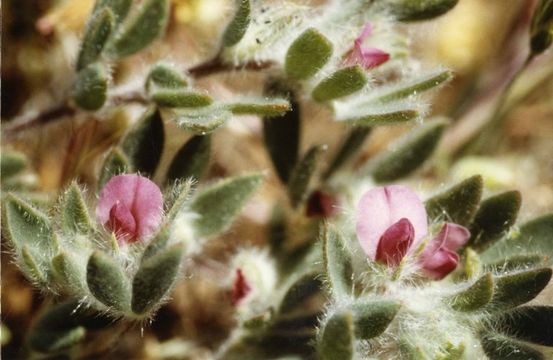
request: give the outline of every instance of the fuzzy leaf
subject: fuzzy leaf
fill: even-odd
[[[494,318],[493,322],[499,331],[503,334],[518,340],[524,341],[544,346],[553,346],[553,307],[549,306],[523,306]]]
[[[359,66],[352,66],[337,71],[321,81],[313,90],[312,95],[313,99],[318,102],[325,102],[346,96],[361,90],[367,82],[367,78],[363,69]]]
[[[472,225],[470,226],[471,238],[467,244],[476,250],[481,251],[491,246],[513,226],[516,220],[521,203],[521,194],[517,191],[509,191],[488,198],[481,203],[479,209],[474,218]]]
[[[466,179],[443,192],[436,195],[425,201],[425,205],[429,218],[435,220],[443,217],[448,221],[465,226],[471,222],[478,208],[482,196],[483,188],[483,180],[480,174]]]
[[[224,180],[201,191],[191,200],[190,209],[201,216],[195,222],[196,231],[199,236],[208,237],[216,234],[224,230],[235,218],[251,196],[262,183],[263,176],[259,174],[251,174],[237,177]]]
[[[233,19],[227,26],[223,35],[223,45],[226,47],[232,46],[238,43],[243,37],[246,32],[250,22],[250,17],[251,7],[250,0],[235,0],[237,8],[236,12]]]
[[[491,301],[494,291],[494,285],[493,278],[491,273],[487,273],[480,278],[470,286],[446,300],[454,310],[465,312],[471,312],[481,309]]]
[[[398,20],[403,21],[418,21],[431,19],[444,14],[453,8],[457,4],[458,0],[390,0],[389,3],[390,9],[393,15],[395,15]]]
[[[544,255],[532,254],[526,255],[517,255],[510,257],[505,258],[498,262],[489,264],[487,266],[495,271],[499,273],[516,271],[519,270],[526,270],[537,267],[546,263],[546,258]]]
[[[107,94],[109,75],[107,71],[103,65],[99,63],[94,63],[87,66],[78,72],[71,91],[73,100],[81,109],[89,111],[95,111],[101,108],[104,104],[107,98]]]
[[[495,286],[494,295],[491,304],[494,308],[502,310],[512,308],[528,302],[533,299],[546,287],[550,280],[552,275],[552,270],[548,268],[542,268],[502,276],[494,278]]]
[[[162,34],[167,22],[169,11],[169,0],[144,0],[135,14],[128,18],[121,28],[119,32],[107,46],[106,51],[111,58],[120,59],[138,52],[146,47]]]
[[[194,180],[188,179],[185,180],[175,181],[171,189],[168,194],[165,194],[165,206],[167,213],[167,221],[173,220],[185,207],[185,205],[190,196],[193,191]]]
[[[77,71],[81,70],[90,64],[97,61],[109,37],[112,33],[114,29],[115,17],[109,7],[105,7],[97,13],[93,15],[87,27],[82,43],[77,62]]]
[[[161,107],[192,108],[204,107],[213,103],[213,99],[207,92],[203,92],[184,89],[158,89],[153,91],[151,97],[156,104]]]
[[[537,350],[529,346],[500,335],[492,335],[488,334],[481,337],[481,343],[484,351],[490,360],[546,360],[545,356]]]
[[[85,234],[93,230],[94,226],[89,214],[88,209],[84,200],[81,190],[77,184],[78,183],[73,182],[66,191],[62,203],[62,212],[63,226],[64,230],[70,233],[81,233]]]
[[[44,261],[39,261],[43,258],[41,256],[36,254],[28,245],[22,245],[20,252],[20,257],[22,264],[22,269],[27,277],[33,282],[41,286],[48,286],[49,275],[47,269],[44,268]]]
[[[173,285],[177,277],[183,253],[183,244],[181,243],[172,246],[146,259],[141,265],[133,280],[132,311],[136,314],[143,315],[155,308]]]
[[[352,311],[353,316],[354,330],[356,338],[367,340],[378,336],[384,332],[395,317],[401,306],[400,302],[389,300],[378,300],[380,301],[357,302],[349,306],[348,309]]]
[[[145,83],[145,87],[148,92],[153,85],[159,87],[169,89],[176,89],[186,87],[190,81],[186,77],[181,74],[177,69],[172,66],[168,64],[162,63],[157,63],[151,67],[146,79]]]
[[[339,105],[341,106],[335,106],[336,120],[341,121],[362,127],[388,125],[400,124],[418,119],[421,115],[419,111],[414,109],[402,107],[400,108],[396,108],[373,106],[366,108],[362,107],[348,106]]]
[[[285,313],[293,310],[314,294],[318,292],[322,285],[317,273],[307,273],[297,279],[287,290],[279,306],[279,313]]]
[[[316,74],[329,60],[333,51],[333,45],[326,37],[317,30],[313,28],[306,29],[298,38],[297,37],[288,49],[285,60],[284,68],[288,76],[300,80],[305,80],[310,78]]]
[[[332,161],[331,164],[326,171],[323,178],[328,179],[336,171],[355,155],[362,147],[365,140],[371,132],[373,130],[369,127],[353,127],[350,132],[348,136],[344,141]]]
[[[128,172],[132,172],[132,166],[129,159],[127,157],[119,148],[113,148],[107,156],[103,164],[100,176],[99,175],[98,186],[99,189],[103,188],[106,183],[114,176],[122,174]]]
[[[446,123],[442,121],[435,121],[423,125],[410,132],[389,147],[385,152],[381,154],[368,165],[369,170],[376,182],[391,182],[402,178],[410,174],[422,165],[432,154],[442,136]]]
[[[28,161],[26,157],[23,153],[17,151],[9,150],[2,150],[0,154],[0,172],[2,180],[8,179],[10,177],[17,175],[23,171],[28,165]]]
[[[167,182],[172,182],[178,179],[192,177],[197,180],[201,179],[201,178],[207,169],[209,162],[211,150],[211,135],[206,135],[204,136],[194,136],[183,145],[178,151],[170,164],[166,179]]]
[[[269,96],[285,96],[290,98],[290,102],[291,110],[280,116],[266,117],[263,120],[263,128],[265,145],[278,175],[283,183],[288,182],[290,175],[297,163],[299,156],[300,126],[300,109],[299,104],[295,99],[294,94],[288,89],[284,88],[282,84],[275,81],[267,84],[265,92]]]
[[[121,146],[122,150],[128,157],[135,171],[139,171],[144,174],[152,176],[158,166],[164,147],[165,138],[163,122],[159,110],[152,108],[148,108],[144,113],[138,122],[129,132],[122,141]]]
[[[126,17],[129,11],[132,4],[133,0],[98,0],[95,5],[93,12],[95,14],[101,12],[104,8],[108,8],[112,13],[117,23],[117,25],[123,21]]]
[[[274,97],[245,97],[235,100],[231,103],[226,104],[226,108],[236,115],[243,115],[247,114],[265,116],[280,116],[291,110],[291,105],[286,99]]]
[[[204,135],[213,131],[222,125],[232,117],[232,112],[217,106],[208,106],[195,109],[185,109],[174,110],[172,114],[173,119],[179,127],[200,135]]]
[[[131,291],[128,279],[122,268],[109,256],[96,251],[90,257],[88,261],[86,278],[89,290],[96,299],[108,307],[122,311],[126,311],[129,307],[131,298]]]
[[[323,258],[326,275],[330,285],[332,294],[337,298],[349,297],[352,293],[353,273],[351,255],[344,243],[342,236],[334,229],[326,225],[322,230],[323,252]]]
[[[53,276],[63,289],[69,289],[74,295],[81,294],[86,289],[84,267],[76,259],[72,258],[69,253],[61,252],[52,259]]]
[[[313,146],[306,154],[302,160],[298,163],[291,175],[288,184],[288,194],[293,208],[297,207],[307,198],[309,183],[316,169],[316,166],[321,154],[325,147],[321,146]]]
[[[141,261],[144,262],[153,256],[156,255],[161,251],[165,249],[169,242],[170,238],[170,232],[168,227],[162,227],[154,237],[148,244],[143,253]]]
[[[319,341],[318,348],[320,359],[325,360],[349,360],[353,358],[354,352],[354,340],[353,317],[350,312],[335,313],[328,319],[322,330],[322,334]]]

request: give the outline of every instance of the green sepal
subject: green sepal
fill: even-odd
[[[453,8],[458,2],[458,0],[391,0],[389,8],[392,14],[400,21],[418,21],[431,19],[444,14]]]
[[[549,306],[522,306],[512,311],[501,314],[493,318],[494,327],[502,334],[518,340],[549,347],[553,346],[553,307]]]
[[[122,141],[121,148],[127,156],[135,171],[139,171],[144,174],[152,176],[157,168],[164,148],[165,138],[163,121],[159,110],[153,107],[149,107],[144,113],[138,122],[127,134]]]
[[[91,111],[95,111],[101,108],[107,99],[107,94],[109,78],[108,72],[102,64],[98,63],[92,63],[87,66],[78,72],[75,81],[71,90],[71,95],[77,106],[84,110]]]
[[[377,103],[388,103],[417,95],[432,89],[450,80],[453,75],[451,71],[447,70],[441,70],[439,71],[430,73],[414,79],[408,83],[403,82],[397,85],[393,85],[389,88],[384,88],[383,90],[379,90],[379,95],[367,101]]]
[[[227,26],[225,30],[222,39],[224,47],[229,47],[235,45],[242,39],[246,32],[248,28],[251,18],[250,19],[251,7],[250,0],[235,0],[235,2],[237,9],[233,19],[231,21]]]
[[[79,71],[98,60],[105,45],[113,31],[115,26],[115,16],[109,7],[105,7],[97,13],[93,14],[85,32],[77,62],[77,70]]]
[[[294,169],[287,184],[288,192],[292,207],[296,208],[307,198],[309,183],[314,174],[319,159],[322,152],[325,148],[324,146],[312,146]]]
[[[141,263],[140,267],[133,280],[132,310],[135,314],[144,315],[160,305],[159,303],[171,288],[175,282],[177,277],[184,249],[182,242],[169,247],[146,259]]]
[[[427,159],[432,155],[442,135],[447,123],[443,121],[434,121],[418,127],[401,138],[396,142],[390,145],[390,147],[367,165],[369,171],[375,181],[380,183],[394,181],[402,178],[410,174],[424,164]]]
[[[324,179],[328,179],[341,167],[357,153],[362,147],[366,139],[373,129],[369,127],[353,127],[337,152],[332,161],[330,165],[324,174]]]
[[[521,196],[519,191],[509,191],[488,198],[481,203],[479,208],[470,227],[471,238],[466,245],[469,246],[480,252],[490,247],[506,233],[515,223],[521,204]]]
[[[353,277],[352,256],[348,248],[346,248],[344,241],[340,233],[331,226],[325,225],[321,231],[321,239],[323,243],[323,259],[325,272],[331,291],[335,298],[346,298],[352,295],[353,287]]]
[[[354,343],[355,341],[353,323],[353,315],[347,311],[336,313],[329,317],[322,329],[318,345],[318,351],[320,359],[325,360],[349,360],[353,358],[354,352]]]
[[[197,234],[203,237],[210,237],[225,230],[239,213],[242,209],[248,200],[262,183],[264,177],[259,174],[249,174],[235,177],[221,181],[198,192],[195,197],[191,200],[190,207],[191,211],[196,213],[200,216],[194,223]]]
[[[97,0],[93,10],[93,14],[96,14],[100,12],[105,8],[108,8],[113,14],[116,21],[117,26],[125,19],[128,14],[132,4],[134,0]]]
[[[483,349],[485,353],[490,360],[546,360],[546,357],[539,351],[521,342],[516,341],[504,336],[497,334],[482,334],[480,340]]]
[[[157,38],[161,35],[165,28],[168,19],[169,11],[169,0],[144,0],[135,14],[131,15],[125,22],[116,36],[107,44],[106,52],[112,59],[120,59],[133,54],[145,48]]]
[[[356,302],[349,306],[348,307],[353,316],[354,332],[357,339],[371,339],[383,333],[388,327],[393,320],[400,309],[401,305],[398,301],[388,300],[377,300],[373,301],[362,301]]]
[[[286,313],[295,309],[307,299],[319,291],[322,285],[321,281],[318,276],[318,273],[314,272],[310,272],[297,278],[286,291],[279,306],[279,313]]]
[[[356,65],[342,69],[340,69],[321,81],[312,91],[312,98],[318,102],[325,102],[346,96],[361,90],[366,84],[368,80],[364,71],[360,66]]]
[[[466,346],[462,342],[457,345],[447,342],[442,348],[435,356],[435,360],[460,360],[465,359],[465,352]]]
[[[232,113],[220,106],[213,105],[199,108],[183,109],[174,109],[172,112],[171,117],[178,127],[189,131],[196,134],[203,135],[210,133],[224,124],[232,117]]]
[[[552,275],[552,270],[549,268],[540,268],[497,277],[494,280],[495,287],[494,291],[494,295],[490,304],[491,309],[503,310],[513,308],[528,302],[536,297],[548,284]]]
[[[175,89],[182,88],[188,86],[189,80],[177,70],[177,69],[170,65],[165,63],[157,63],[151,67],[149,72],[146,78],[145,84],[145,88],[148,92],[152,86],[168,89]]]
[[[211,153],[211,136],[207,135],[201,136],[197,135],[188,140],[178,151],[171,162],[167,173],[166,180],[168,182],[172,182],[178,179],[192,177],[197,180],[201,179],[208,167]]]
[[[0,154],[0,172],[2,181],[19,174],[28,167],[28,161],[26,156],[22,153],[18,151],[8,150],[3,149]]]
[[[425,206],[429,219],[436,220],[442,218],[448,221],[465,226],[471,222],[475,215],[482,197],[483,187],[483,178],[479,175],[475,175],[467,179],[436,195],[425,201]]]
[[[278,116],[282,115],[291,109],[291,105],[289,101],[283,98],[273,97],[256,97],[250,96],[248,97],[242,97],[234,100],[230,103],[225,104],[226,108],[236,115],[247,115],[274,116]]]
[[[99,178],[98,183],[98,188],[102,189],[107,182],[114,176],[133,171],[132,170],[132,166],[129,159],[120,149],[116,147],[111,150],[106,157],[103,164]]]
[[[79,233],[85,234],[88,233],[94,229],[94,224],[89,214],[87,206],[80,188],[76,182],[73,182],[65,192],[61,205],[62,209],[62,219],[63,229],[67,232],[72,234]]]
[[[446,301],[454,310],[464,312],[471,312],[483,309],[492,299],[494,292],[494,283],[492,273],[486,273],[467,288],[452,296],[446,299]]]
[[[213,99],[206,91],[197,91],[185,89],[157,89],[152,91],[151,98],[159,107],[180,108],[196,108],[208,106],[213,103]]]
[[[285,60],[284,68],[287,75],[298,80],[305,80],[310,78],[316,74],[329,60],[333,51],[333,45],[326,37],[317,30],[313,28],[309,28],[297,37],[288,48]]]
[[[482,273],[484,267],[478,253],[469,247],[464,249],[463,258],[463,266],[464,274],[467,279],[472,279],[476,276]]]
[[[128,310],[131,302],[131,289],[129,281],[123,269],[109,256],[100,252],[96,251],[90,257],[88,261],[86,278],[89,290],[96,299],[109,308],[113,308],[124,312]]]
[[[82,294],[86,290],[87,284],[86,286],[84,267],[78,260],[73,258],[69,253],[61,252],[52,259],[52,265],[51,263],[54,278],[62,290],[70,289],[68,291],[74,295]]]

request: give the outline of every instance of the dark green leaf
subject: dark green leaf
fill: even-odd
[[[326,225],[322,230],[323,252],[323,259],[325,268],[326,276],[330,286],[332,294],[337,298],[342,298],[350,296],[353,290],[352,288],[353,276],[351,254],[345,245],[341,235],[334,229]]]
[[[204,107],[213,103],[213,99],[207,92],[203,92],[184,89],[158,89],[153,91],[151,97],[156,104],[161,107],[192,108]]]
[[[105,7],[109,8],[113,14],[117,23],[121,23],[126,17],[128,13],[133,2],[133,0],[98,0],[95,5],[93,12],[93,14],[100,13]]]
[[[337,71],[321,81],[313,90],[312,95],[313,99],[318,102],[325,102],[346,96],[361,90],[367,82],[367,77],[363,69],[359,66],[352,66]]]
[[[495,309],[503,310],[518,306],[528,302],[533,299],[546,287],[550,280],[552,275],[552,270],[548,268],[529,270],[513,274],[505,275],[498,277],[494,279],[495,285],[494,295],[490,305]]]
[[[401,306],[400,302],[389,300],[377,300],[373,301],[362,301],[356,302],[349,306],[348,308],[353,315],[354,330],[355,334],[358,339],[370,339],[380,335],[386,330],[397,314]]]
[[[326,37],[317,30],[313,28],[309,28],[302,33],[298,38],[296,38],[289,48],[286,55],[284,68],[288,76],[300,80],[304,80],[313,76],[327,63],[331,56],[333,51],[333,45]]]
[[[402,110],[398,110],[368,111],[361,109],[354,113],[352,112],[346,116],[338,116],[338,120],[350,123],[359,126],[374,126],[398,124],[408,122],[416,119],[420,117],[419,111],[411,109]]]
[[[296,166],[290,177],[288,184],[288,194],[293,208],[297,207],[307,198],[309,183],[316,169],[316,166],[321,153],[326,148],[322,146],[313,146],[306,154],[304,157]]]
[[[298,278],[289,288],[280,304],[279,313],[285,313],[294,309],[304,302],[308,298],[318,292],[322,285],[317,273],[308,273]]]
[[[82,43],[77,62],[77,71],[81,70],[90,64],[97,61],[109,37],[114,29],[115,17],[109,7],[105,7],[96,14],[93,15],[87,27]]]
[[[103,188],[106,183],[114,176],[133,171],[132,170],[132,166],[129,159],[127,157],[119,148],[113,148],[108,154],[105,160],[101,169],[101,173],[99,177],[98,184],[99,189]]]
[[[520,340],[544,346],[553,346],[553,307],[549,306],[523,306],[512,311],[501,315],[493,319],[495,326],[502,334]]]
[[[546,360],[545,356],[537,350],[529,346],[500,335],[494,335],[489,334],[481,336],[481,343],[484,351],[490,360]]]
[[[499,273],[509,272],[513,271],[522,270],[526,270],[537,267],[546,263],[546,259],[545,255],[533,255],[529,254],[527,255],[517,255],[510,257],[508,257],[498,262],[489,264],[488,267]]]
[[[90,257],[87,266],[87,272],[86,277],[89,290],[96,299],[108,307],[125,312],[129,307],[131,298],[131,291],[128,279],[122,268],[111,258],[107,255],[95,251]]]
[[[109,74],[103,65],[99,63],[93,63],[78,72],[77,76],[72,88],[72,97],[76,104],[84,110],[91,111],[95,111],[101,108],[107,99],[107,93],[109,78]]]
[[[211,135],[206,135],[204,136],[194,136],[181,147],[174,157],[169,167],[167,175],[167,182],[174,182],[176,179],[194,177],[197,181],[201,178],[207,169],[209,162],[211,150]]]
[[[366,138],[371,132],[373,128],[367,127],[353,127],[350,132],[348,136],[344,141],[341,146],[324,175],[324,178],[327,179],[357,153],[362,147]]]
[[[398,20],[405,21],[418,21],[431,19],[444,14],[453,8],[458,2],[458,0],[392,0],[390,3],[390,9],[392,14],[396,16]]]
[[[487,273],[467,288],[451,297],[446,300],[452,308],[458,311],[467,312],[477,311],[477,310],[481,309],[491,301],[494,293],[494,285],[493,278],[491,273]]]
[[[251,7],[250,0],[235,0],[237,8],[236,12],[233,19],[227,26],[223,35],[223,45],[226,47],[232,46],[238,43],[242,38],[246,32],[250,22],[250,17]]]
[[[81,190],[77,184],[74,181],[66,191],[62,203],[62,217],[64,230],[73,233],[81,233],[85,234],[93,230],[94,226],[89,214],[88,209],[84,200]]]
[[[354,340],[353,317],[350,312],[334,313],[326,322],[323,327],[318,346],[318,351],[320,359],[325,360],[349,360],[353,358],[354,352]]]
[[[169,242],[170,238],[170,230],[167,226],[163,226],[158,232],[155,236],[148,244],[143,253],[141,261],[143,262],[147,260],[161,251],[165,249]]]

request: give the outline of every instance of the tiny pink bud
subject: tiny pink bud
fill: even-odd
[[[236,269],[236,277],[233,284],[233,288],[231,298],[232,305],[236,306],[239,305],[242,300],[249,294],[251,290],[250,286],[246,280],[241,269]]]
[[[457,253],[444,248],[441,248],[433,254],[433,256],[425,260],[423,267],[423,269],[427,276],[435,280],[440,280],[456,269],[459,261],[459,256]]]
[[[377,48],[371,47],[363,47],[363,43],[372,33],[372,26],[370,23],[366,23],[360,35],[355,39],[353,48],[348,55],[345,61],[348,65],[358,64],[367,70],[378,66],[386,62],[390,59],[390,54]]]
[[[327,193],[317,190],[312,193],[309,197],[307,203],[306,212],[306,216],[311,217],[321,217],[326,218],[330,217],[336,213],[337,201],[336,197],[331,194]]]
[[[131,243],[145,238],[154,233],[158,229],[162,219],[163,205],[163,198],[160,190],[157,185],[147,178],[133,174],[116,176],[110,179],[101,192],[96,211],[97,220],[115,234],[120,243]]]
[[[403,218],[388,228],[382,236],[379,241],[376,253],[376,261],[383,263],[389,266],[397,266],[401,261],[413,243],[414,235],[414,230],[413,226],[409,220],[405,218]]]

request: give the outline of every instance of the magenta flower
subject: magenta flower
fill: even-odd
[[[357,225],[357,236],[364,251],[371,259],[389,266],[397,266],[406,255],[416,247],[428,233],[427,215],[423,204],[414,192],[406,187],[398,185],[374,188],[364,194],[359,203]],[[429,241],[417,262],[425,274],[434,279],[441,279],[455,269],[459,260],[459,256],[455,251],[467,242],[471,233],[465,228],[456,224],[446,223],[435,238]]]
[[[390,59],[390,54],[377,48],[369,47],[363,47],[363,43],[372,33],[372,27],[371,23],[367,22],[364,27],[360,35],[355,39],[353,48],[348,55],[345,61],[348,65],[358,64],[367,70],[378,66],[386,62]]]
[[[162,219],[163,207],[163,199],[162,194],[157,185],[147,178],[133,174],[121,175],[112,177],[102,190],[96,211],[98,221],[115,234],[119,243],[132,243],[136,241],[142,240],[153,234],[159,227]]]
[[[233,287],[231,295],[231,299],[232,305],[236,306],[240,304],[246,297],[251,291],[251,288],[246,279],[241,269],[236,269],[236,277],[233,283]]]

